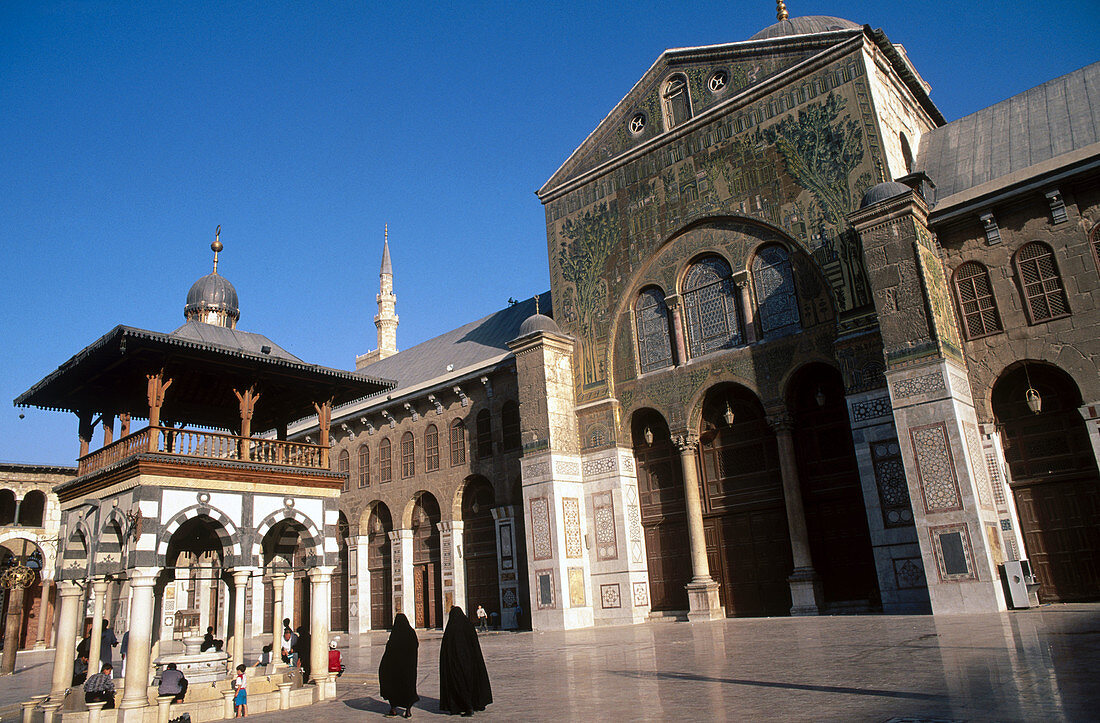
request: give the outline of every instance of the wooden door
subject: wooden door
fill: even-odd
[[[391,628],[393,619],[392,602],[393,598],[390,547],[390,541],[385,531],[371,532],[368,543],[368,567],[370,574],[371,627],[378,630]]]
[[[654,439],[652,443],[635,446],[635,455],[638,462],[638,487],[647,558],[651,608],[655,611],[687,611],[689,606],[685,585],[693,578],[685,508],[682,471],[679,453],[672,445],[662,421],[654,419],[649,422]]]
[[[441,612],[442,602],[441,587],[437,582],[438,567],[435,562],[414,565],[414,591],[416,626],[423,628],[432,628],[441,627]]]
[[[426,627],[429,617],[426,592],[427,584],[427,574],[426,565],[414,565],[414,590],[415,620],[414,625],[418,628],[422,628]]]
[[[789,615],[792,604],[787,576],[793,567],[785,511],[783,507],[774,505],[705,519],[704,528],[712,577],[720,584],[719,595],[728,617]]]
[[[1100,480],[1095,479],[1027,482],[1012,486],[1029,560],[1040,582],[1039,594],[1042,602],[1063,602],[1096,600],[1100,595]]]

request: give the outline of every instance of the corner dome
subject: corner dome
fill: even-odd
[[[537,332],[552,332],[557,334],[561,334],[560,328],[551,317],[537,313],[530,316],[522,322],[519,331],[520,337]]]
[[[814,15],[795,17],[780,21],[761,30],[749,38],[749,40],[758,40],[790,36],[812,34],[839,30],[858,29],[862,26],[846,19],[830,16]]]
[[[909,186],[896,181],[890,181],[877,184],[869,189],[864,195],[860,204],[861,209],[888,199],[903,195],[912,190]]]
[[[234,328],[240,316],[238,296],[234,286],[224,277],[214,272],[200,278],[193,284],[188,293],[184,312],[185,320],[196,321],[230,328]]]

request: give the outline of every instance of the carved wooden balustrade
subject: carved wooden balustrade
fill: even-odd
[[[153,454],[178,457],[250,462],[302,468],[325,469],[329,466],[323,446],[307,443],[248,437],[212,432],[157,426],[151,426],[120,439],[79,459],[77,475],[84,475],[110,466],[137,454]]]

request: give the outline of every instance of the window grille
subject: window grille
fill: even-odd
[[[670,130],[682,124],[691,118],[692,114],[686,78],[681,75],[674,75],[666,84],[663,96],[666,124],[666,130]]]
[[[464,464],[466,460],[465,445],[465,431],[464,426],[461,420],[455,420],[450,427],[450,446],[451,464],[452,466]]]
[[[346,450],[341,450],[338,456],[338,472],[344,476],[343,485],[344,491],[348,490],[349,486],[350,457],[349,452]]]
[[[403,436],[401,442],[402,468],[402,478],[408,478],[414,476],[415,472],[415,452],[414,437],[412,432],[406,432]]]
[[[438,428],[433,424],[428,426],[425,432],[425,454],[426,470],[430,472],[439,469],[439,443]]]
[[[753,260],[753,278],[762,332],[765,337],[782,335],[796,331],[800,328],[799,310],[789,253],[783,246],[773,245],[762,248]]]
[[[719,257],[706,257],[692,266],[687,273],[684,284],[684,305],[686,313],[690,355],[694,358],[716,350],[733,347],[742,344],[742,334],[736,288],[732,280],[729,266]]]
[[[384,439],[380,442],[379,449],[379,459],[380,483],[388,483],[392,480],[391,455],[391,443],[389,439]]]
[[[504,451],[512,451],[520,448],[521,444],[521,424],[519,410],[519,406],[517,402],[510,400],[503,405],[502,412],[502,443]]]
[[[996,333],[1002,330],[1001,323],[987,268],[980,263],[971,261],[961,265],[955,272],[955,291],[966,338],[973,339]]]
[[[638,354],[640,370],[644,373],[673,365],[673,359],[669,329],[669,312],[662,292],[654,287],[642,291],[635,304],[635,314]]]
[[[358,486],[362,489],[370,486],[370,460],[369,449],[365,443],[359,447],[358,454]]]
[[[478,413],[476,420],[476,431],[477,457],[480,459],[491,457],[493,453],[492,448],[491,421],[490,412],[487,410],[483,410]]]
[[[1061,279],[1053,253],[1050,247],[1041,242],[1032,242],[1019,249],[1015,258],[1018,276],[1024,293],[1024,298],[1031,321],[1035,323],[1068,315],[1069,311]]]

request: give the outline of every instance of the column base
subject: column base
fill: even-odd
[[[47,646],[45,642],[41,641],[35,643],[32,649],[35,650],[46,650]]]
[[[724,608],[720,602],[718,584],[710,578],[702,580],[694,580],[686,585],[689,603],[688,621],[693,622],[724,619],[726,617]]]
[[[823,599],[821,581],[812,567],[794,568],[788,580],[791,591],[792,603],[791,616],[815,616],[820,614],[820,610]]]

